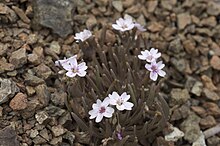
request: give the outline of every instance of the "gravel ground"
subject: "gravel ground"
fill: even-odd
[[[63,90],[64,86],[57,77],[58,68],[54,66],[54,61],[77,54],[80,59],[83,53],[74,39],[74,34],[81,31],[86,28],[92,31],[95,36],[100,38],[100,31],[103,26],[111,27],[115,20],[127,14],[131,16],[139,23],[145,26],[147,31],[142,34],[149,40],[151,47],[158,48],[166,65],[166,80],[161,87],[161,95],[168,102],[170,109],[170,116],[169,123],[181,130],[185,135],[175,142],[167,142],[166,145],[175,146],[189,146],[193,144],[195,146],[220,146],[220,28],[220,0],[214,0],[102,0],[78,0],[74,3],[70,0],[55,0],[51,2],[46,2],[50,0],[37,0],[33,2],[30,0],[0,0],[0,115],[0,146],[29,146],[33,145],[38,146],[58,145],[62,146],[81,145],[89,145],[84,133],[77,130],[77,126],[70,113],[65,106],[65,99],[69,95]],[[107,31],[108,42],[114,43],[116,39],[111,29]],[[204,138],[206,144],[203,143]]]

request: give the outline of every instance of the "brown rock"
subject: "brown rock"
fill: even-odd
[[[2,3],[0,3],[0,14],[7,14],[7,7]]]
[[[125,13],[133,15],[140,13],[140,10],[141,6],[139,5],[134,5],[130,7],[125,10]]]
[[[15,6],[12,6],[12,8],[21,19],[22,21],[26,23],[30,23],[30,20],[26,15],[23,10]]]
[[[161,34],[162,34],[162,35],[165,39],[169,39],[172,35],[176,33],[176,28],[174,27],[166,27]]]
[[[152,32],[157,32],[161,31],[164,27],[163,25],[157,22],[153,22],[146,28]]]
[[[26,55],[28,56],[28,61],[33,64],[36,65],[40,64],[41,62],[41,60],[38,55],[37,55],[33,53],[31,54]]]
[[[210,128],[216,125],[216,121],[214,117],[212,116],[208,116],[203,118],[200,120],[200,125],[202,129]]]
[[[217,87],[213,84],[212,79],[205,75],[202,75],[201,78],[203,83],[206,88],[212,91],[218,90],[217,89]]]
[[[204,26],[215,27],[217,24],[217,22],[215,17],[213,16],[210,17],[202,19],[200,23],[202,23],[200,24]]]
[[[203,107],[207,110],[207,114],[212,115],[216,117],[220,117],[220,110],[219,106],[215,103],[211,102],[205,102],[204,104],[203,102]]]
[[[207,13],[210,15],[212,15],[216,16],[220,14],[220,6],[219,2],[218,4],[216,0],[216,2],[212,1],[207,1],[209,2],[207,8]]]
[[[207,98],[213,101],[216,101],[220,99],[220,98],[216,92],[215,94],[215,92],[210,90],[206,88],[203,90],[203,92]]]
[[[97,25],[97,20],[95,16],[94,15],[90,15],[86,22],[86,27],[89,29],[91,29]]]
[[[10,102],[9,106],[14,110],[22,110],[26,108],[27,106],[27,101],[28,103],[27,98],[28,97],[24,94],[20,92],[21,93],[17,93],[15,96]]]
[[[220,70],[220,58],[217,56],[213,56],[210,61],[211,66],[215,69],[218,70]]]
[[[0,56],[2,56],[6,53],[9,46],[10,45],[6,44],[0,43]]]
[[[194,56],[198,56],[199,54],[198,49],[195,48],[196,44],[194,41],[190,40],[185,40],[184,42],[183,40],[183,45],[187,53]]]
[[[39,85],[35,88],[38,99],[43,106],[47,106],[50,100],[50,94],[48,90],[48,87],[44,84],[40,84],[42,85]]]
[[[13,64],[5,62],[5,61],[2,60],[4,59],[0,59],[0,73],[2,73],[6,71],[13,71],[15,67]]]
[[[178,0],[170,0],[166,1],[168,0],[164,0],[162,1],[161,2],[161,6],[166,9],[168,10],[172,10],[177,1]]]
[[[152,13],[153,12],[154,12],[158,4],[158,1],[147,1],[147,8],[148,12]]]
[[[185,28],[187,25],[191,24],[191,18],[189,14],[187,13],[180,13],[182,14],[178,14],[177,17],[177,21],[178,27],[180,30]]]
[[[187,89],[183,89],[176,88],[172,89],[171,93],[171,97],[170,104],[173,105],[180,105],[184,103],[188,100],[190,99],[190,97],[189,93]]]
[[[18,50],[13,52],[11,55],[10,59],[9,57],[9,62],[13,64],[14,66],[15,64],[15,68],[17,68],[21,67],[25,64],[27,63],[27,59],[26,50],[25,48],[22,48]]]
[[[37,76],[43,79],[48,79],[52,73],[51,69],[49,67],[42,63],[43,64],[41,64],[34,68],[35,71]]]
[[[200,106],[192,106],[191,109],[197,114],[201,117],[203,117],[207,116],[206,110],[202,107]]]

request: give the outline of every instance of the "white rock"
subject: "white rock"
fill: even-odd
[[[205,139],[205,137],[202,131],[200,131],[200,135],[198,139],[191,145],[193,146],[206,146]]]
[[[176,141],[184,136],[184,133],[177,128],[175,127],[170,127],[173,128],[173,132],[169,133],[170,134],[165,135],[165,140],[168,141]]]

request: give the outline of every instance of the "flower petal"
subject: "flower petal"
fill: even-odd
[[[166,74],[166,72],[162,70],[159,70],[158,73],[161,77],[164,77]]]
[[[128,96],[126,92],[122,92],[124,93],[121,95],[122,100],[125,102],[130,99],[130,95],[129,94]]]
[[[150,78],[151,80],[156,81],[158,77],[158,74],[155,72],[150,72]]]
[[[132,107],[135,105],[133,103],[129,102],[125,102],[124,105],[125,109],[128,110],[132,110]]]
[[[107,107],[109,105],[110,101],[108,97],[106,97],[102,103],[101,105]]]
[[[85,70],[89,67],[87,67],[85,62],[81,62],[83,63],[78,64],[77,68],[80,70]]]
[[[138,58],[142,60],[146,60],[146,56],[142,55],[138,55]]]
[[[95,122],[98,123],[103,119],[103,114],[98,114],[96,118]]]
[[[93,119],[98,115],[98,110],[90,110],[89,113],[90,117],[88,118]]]
[[[119,111],[123,111],[125,108],[123,104],[122,105],[118,105],[117,103],[116,107]]]
[[[157,68],[160,69],[162,69],[165,65],[165,63],[164,65],[162,61],[159,61],[157,64]]]
[[[84,77],[85,76],[87,72],[85,71],[78,71],[76,74],[81,77]]]
[[[76,75],[77,74],[71,71],[69,71],[65,74],[69,77],[75,77]]]
[[[110,107],[106,107],[106,113],[105,111],[104,116],[109,118],[112,117],[113,113],[114,113],[114,109]]]
[[[151,67],[153,67],[149,64],[145,64],[145,67],[148,71],[152,71]]]

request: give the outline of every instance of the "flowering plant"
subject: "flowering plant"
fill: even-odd
[[[89,67],[88,75],[84,73],[87,68],[84,62],[80,67],[76,62],[76,57],[71,58],[70,61],[60,60],[59,62],[63,68],[67,71],[66,75],[79,75],[86,76],[83,78],[79,78],[68,84],[67,91],[70,97],[66,99],[66,105],[69,111],[71,111],[71,115],[76,122],[80,129],[78,130],[85,132],[85,136],[89,138],[88,142],[82,144],[105,145],[149,145],[156,142],[157,133],[160,133],[165,126],[168,119],[169,109],[164,99],[159,96],[159,89],[161,81],[155,82],[159,76],[165,77],[165,72],[161,70],[165,65],[160,62],[156,63],[156,60],[162,55],[157,50],[152,48],[150,51],[140,51],[140,50],[149,48],[146,45],[144,46],[139,43],[147,41],[135,33],[137,32],[139,27],[129,18],[122,19],[117,20],[115,25],[111,25],[115,29],[123,32],[136,27],[138,28],[128,32],[129,33],[114,32],[118,38],[114,45],[106,42],[106,27],[103,28],[100,39],[89,38],[84,41],[79,42],[79,46],[82,50],[84,55],[83,56]],[[144,66],[139,59],[149,62]],[[79,66],[80,71],[78,73],[75,69]],[[147,77],[150,71],[150,78]]]

